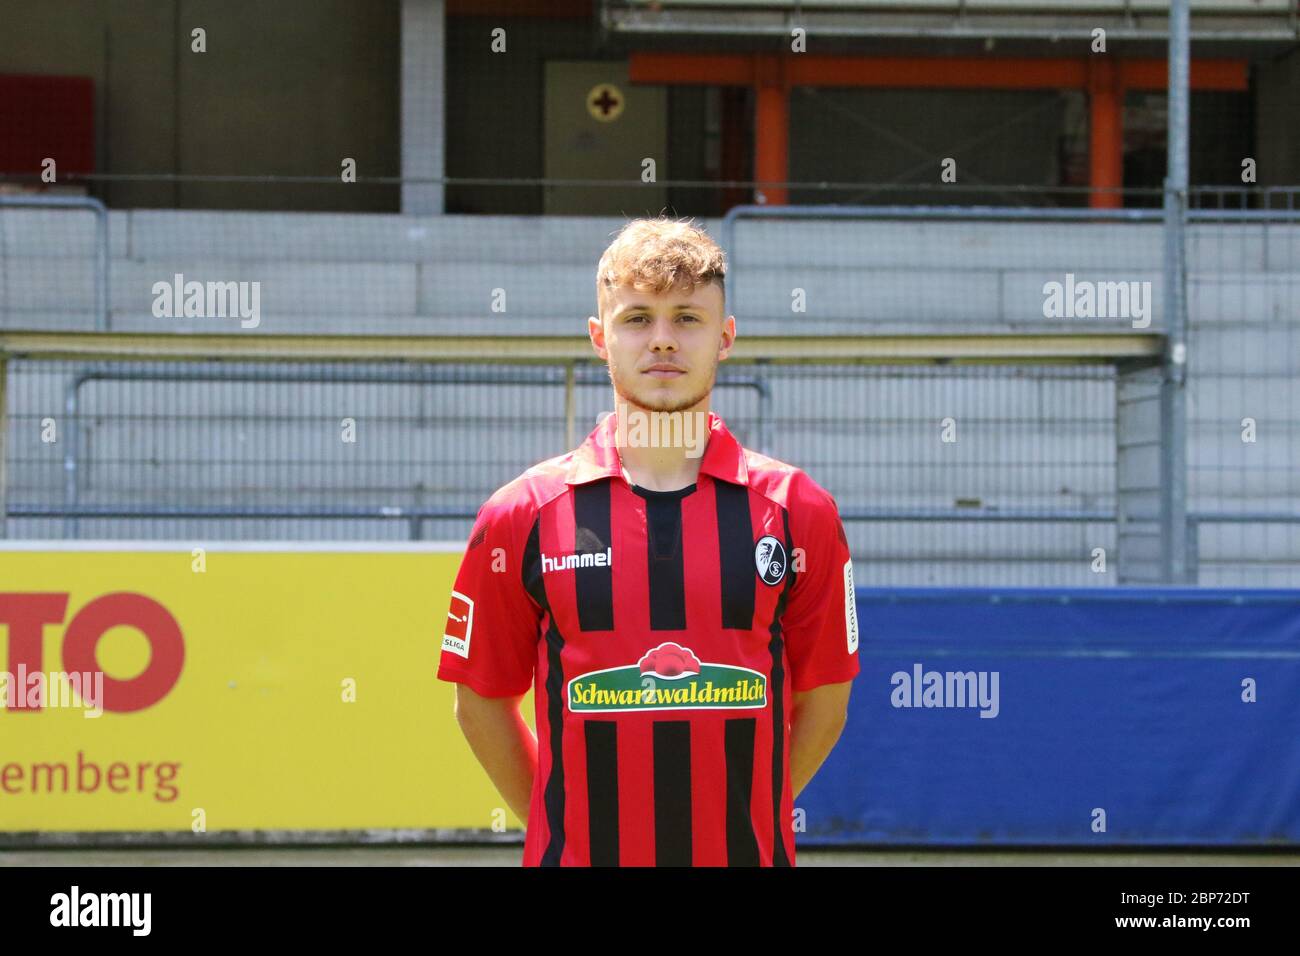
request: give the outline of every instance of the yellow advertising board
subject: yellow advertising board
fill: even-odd
[[[0,545],[0,832],[429,829],[514,829],[520,825],[478,765],[453,717],[454,685],[436,679],[436,665],[461,546],[351,546],[235,545],[196,552],[190,546],[100,542],[63,550],[48,541]],[[531,726],[531,693],[523,702]]]

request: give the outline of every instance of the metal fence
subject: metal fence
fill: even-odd
[[[53,334],[42,339],[14,334],[3,340],[8,358],[8,533],[16,537],[227,539],[463,538],[482,498],[529,464],[569,448],[611,404],[605,369],[579,357],[584,342],[567,339],[565,356],[530,355],[516,363],[504,342],[466,343],[474,363],[443,352],[438,342],[401,362],[359,359],[374,340],[356,339],[350,359],[308,362],[321,340],[183,337],[186,362],[164,350],[179,337]],[[715,405],[745,444],[801,465],[837,496],[867,581],[1105,585],[1115,580],[1115,375],[1118,362],[1154,362],[1156,336],[994,338],[979,335],[907,339],[786,337],[759,342],[721,371]],[[301,351],[296,362],[247,361],[249,351],[268,343]],[[65,341],[88,343],[94,362],[57,356]],[[245,351],[218,363],[198,359],[238,345]],[[1110,568],[1096,566],[1098,547],[1112,554]],[[409,353],[406,344],[382,343],[390,352]]]
[[[561,452],[613,406],[605,369],[589,365],[462,368],[363,363],[260,367],[247,364],[89,363],[18,360],[10,362],[9,534],[26,538],[218,537],[460,539],[485,496],[533,462]],[[1110,366],[975,366],[948,368],[820,364],[723,369],[714,404],[745,444],[799,464],[836,494],[869,581],[1106,581],[1087,572],[1092,547],[1114,548],[1114,375]],[[566,428],[566,407],[572,404],[574,426]]]
[[[1221,207],[1192,213],[1187,235],[1188,276],[1187,449],[1189,554],[1200,566],[1192,569],[1193,580],[1216,586],[1298,585],[1297,559],[1300,554],[1300,201],[1300,190],[1275,191],[1273,208],[1242,209],[1242,190],[1223,190]]]

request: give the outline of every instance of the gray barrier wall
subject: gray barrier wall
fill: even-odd
[[[1112,513],[1117,479],[1116,378],[1109,367],[899,368],[772,367],[761,372],[771,392],[764,411],[753,387],[722,387],[715,404],[752,447],[767,434],[773,454],[804,466],[834,493],[845,513],[885,510],[1029,510],[1042,520],[1019,522],[848,521],[860,579],[870,583],[1107,585],[1115,580],[1091,570],[1093,550],[1115,547],[1114,522],[1057,520],[1065,513]],[[562,374],[520,368],[514,376],[550,375],[537,382],[357,382],[317,368],[318,381],[265,383],[88,378],[74,391],[79,440],[72,482],[78,503],[128,506],[141,502],[210,507],[309,503],[323,507],[437,505],[472,513],[488,492],[532,462],[564,450]],[[135,211],[110,213],[110,326],[120,331],[265,333],[581,333],[594,306],[594,264],[621,221],[612,219]],[[1043,315],[1045,282],[1150,282],[1150,328],[1162,325],[1159,223],[1007,222],[972,214],[970,221],[740,221],[734,235],[729,303],[742,333],[1123,330],[1143,321],[1133,316],[1050,318]],[[1190,512],[1294,512],[1300,499],[1300,223],[1209,221],[1188,226]],[[86,212],[0,211],[0,328],[93,329],[95,324],[94,216]],[[10,371],[9,503],[54,506],[69,500],[68,448],[41,441],[40,422],[49,417],[68,427],[70,387],[84,364],[14,362]],[[427,520],[416,527],[382,520],[96,519],[17,518],[10,521],[10,536],[149,537],[462,537],[468,519]],[[1198,526],[1201,584],[1294,586],[1300,579],[1300,526],[1262,522]],[[192,280],[260,283],[258,327],[241,330],[238,318],[156,317],[153,286],[179,273]],[[600,368],[590,370],[577,389],[581,427],[612,405]],[[364,441],[342,447],[338,423],[356,418]],[[941,441],[941,422],[952,417],[958,441]]]

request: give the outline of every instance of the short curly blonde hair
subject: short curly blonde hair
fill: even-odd
[[[702,283],[716,282],[723,294],[725,312],[725,284],[726,262],[724,251],[703,229],[695,225],[692,219],[676,220],[661,216],[633,220],[626,224],[602,255],[597,268],[597,300],[599,317],[603,320],[607,291],[619,286],[629,286],[646,293],[661,294],[673,289],[690,291]]]

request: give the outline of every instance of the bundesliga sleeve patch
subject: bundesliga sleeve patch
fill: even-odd
[[[845,627],[847,638],[847,647],[850,654],[856,652],[858,645],[858,627],[856,609],[856,601],[853,580],[852,559],[845,562],[843,571],[844,577],[845,603]]]
[[[473,600],[458,592],[452,591],[447,621],[442,643],[442,649],[468,659],[473,617]]]

